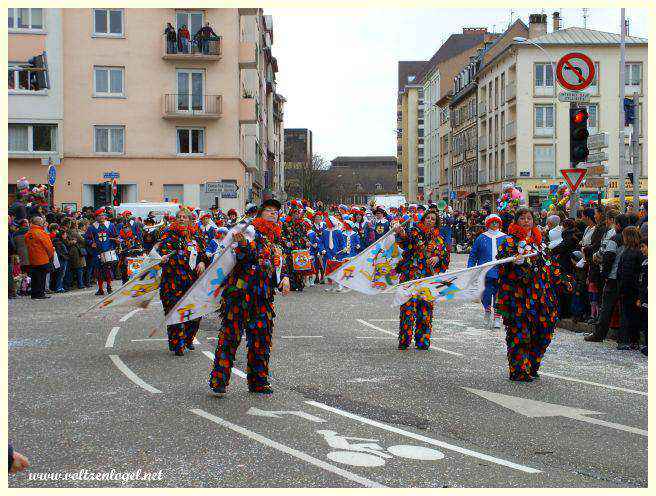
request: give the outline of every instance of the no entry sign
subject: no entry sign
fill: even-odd
[[[588,56],[582,53],[576,52],[565,54],[559,61],[556,68],[556,76],[559,83],[565,88],[571,90],[581,90],[589,86],[593,81],[595,74],[595,69],[594,64]]]

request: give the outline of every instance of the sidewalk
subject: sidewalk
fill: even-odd
[[[570,319],[562,319],[557,323],[556,328],[562,329],[577,333],[592,333],[594,330],[594,326],[583,322],[575,322]],[[606,339],[616,340],[616,329],[610,328]]]

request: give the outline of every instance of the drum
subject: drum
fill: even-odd
[[[118,260],[118,258],[117,254],[115,250],[111,250],[100,253],[100,259],[102,263],[106,263],[113,262]]]
[[[293,269],[296,271],[311,271],[313,268],[312,261],[312,257],[309,250],[306,249],[302,250],[292,250],[292,257]]]

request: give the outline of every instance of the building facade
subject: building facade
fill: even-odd
[[[8,51],[8,152],[9,202],[14,200],[17,180],[24,176],[34,184],[44,184],[48,182],[48,163],[58,165],[63,157],[64,110],[62,9],[22,8],[9,8]],[[45,55],[46,73],[42,58],[33,59]]]
[[[302,197],[303,193],[302,176],[301,169],[310,166],[312,162],[313,152],[313,144],[312,131],[305,128],[289,128],[284,130],[284,137],[285,159],[284,165],[285,189],[286,193],[292,197]]]
[[[340,203],[362,205],[366,204],[372,195],[397,194],[396,184],[397,158],[392,156],[362,156],[350,157],[337,157],[331,161],[331,167],[328,172],[328,181],[335,186],[333,200]]]
[[[503,181],[513,181],[522,188],[531,206],[538,208],[548,195],[549,185],[563,181],[561,170],[569,167],[569,104],[555,100],[554,95],[561,90],[555,84],[552,63],[571,51],[583,52],[595,62],[596,75],[591,85],[583,91],[591,96],[586,104],[590,117],[588,123],[590,134],[605,132],[609,135],[608,188],[603,188],[608,196],[617,196],[617,183],[619,158],[620,107],[619,96],[620,90],[619,35],[575,27],[560,30],[558,14],[553,16],[554,30],[547,34],[547,15],[535,14],[530,17],[528,37],[543,48],[549,57],[534,45],[513,41],[496,53],[488,53],[477,76],[479,111],[479,136],[487,139],[485,146],[479,146],[479,171],[478,204],[489,202],[493,205],[501,192]],[[639,134],[639,154],[641,158],[641,190],[646,193],[647,161],[647,39],[627,36],[626,41],[627,76],[625,86],[627,97],[637,93],[636,127]],[[596,198],[598,188],[586,188],[584,183],[582,195]],[[629,141],[627,128],[625,143],[627,150]]]
[[[175,201],[205,208],[217,204],[222,208],[243,209],[246,202],[259,200],[265,188],[276,189],[275,179],[283,158],[282,135],[282,99],[275,97],[276,60],[271,54],[273,31],[271,18],[258,9],[64,9],[61,18],[63,41],[62,53],[64,130],[62,143],[63,157],[54,191],[56,204],[73,204],[77,209],[87,205],[98,206],[99,186],[111,172],[119,176],[119,201]],[[188,45],[181,42],[167,43],[163,30],[170,21],[176,30],[186,25],[191,36]],[[208,22],[216,36],[204,43],[194,36]],[[40,178],[23,168],[10,171],[10,183],[22,175],[40,183]],[[206,184],[219,181],[228,184],[224,192],[212,192]]]

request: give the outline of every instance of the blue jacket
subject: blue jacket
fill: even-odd
[[[342,260],[353,257],[359,253],[362,249],[361,242],[359,234],[355,231],[351,231],[347,233],[342,233],[344,241],[344,247],[342,252],[338,255],[338,259]]]
[[[345,237],[340,229],[329,230],[327,229],[323,231],[319,240],[318,251],[324,253],[324,264],[327,259],[339,260],[337,255],[345,246]],[[332,233],[333,247],[330,249],[330,239]]]
[[[367,244],[371,244],[383,237],[390,229],[390,222],[386,219],[380,222],[375,218],[367,227],[367,232],[366,236],[367,240]]]
[[[86,234],[86,238],[89,244],[95,243],[96,247],[92,249],[95,254],[97,254],[111,250],[116,250],[116,243],[108,238],[118,238],[118,234],[113,223],[106,221],[108,225],[100,224],[95,222],[88,227]]]
[[[508,236],[502,232],[498,232],[496,237],[488,230],[477,237],[473,244],[472,248],[469,255],[467,266],[472,267],[496,260],[496,257],[498,248],[501,244]],[[488,271],[486,278],[498,278],[498,267],[496,266]]]

